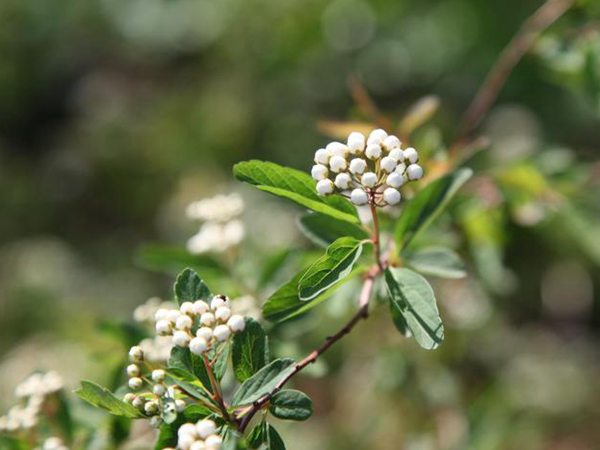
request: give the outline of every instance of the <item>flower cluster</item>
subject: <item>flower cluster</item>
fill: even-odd
[[[59,437],[50,437],[45,440],[41,446],[36,448],[36,450],[68,450],[68,448],[64,443]]]
[[[156,322],[155,326],[157,334],[161,336],[172,336],[173,344],[180,347],[189,347],[191,352],[197,355],[201,355],[215,346],[216,343],[226,341],[232,333],[242,331],[245,326],[245,321],[243,316],[231,313],[230,302],[226,296],[216,295],[211,299],[210,303],[200,300],[193,302],[184,302],[179,309],[159,309],[155,315]]]
[[[331,142],[324,148],[317,150],[314,158],[315,164],[312,168],[311,175],[317,182],[316,189],[319,195],[324,196],[338,192],[347,197],[356,205],[364,205],[370,202],[378,206],[397,205],[401,199],[399,188],[407,182],[420,179],[423,175],[423,168],[417,163],[419,159],[418,152],[412,147],[402,149],[400,140],[395,135],[388,135],[383,129],[375,129],[367,138],[360,132],[351,132],[346,143]]]
[[[178,430],[177,450],[217,450],[221,449],[222,439],[217,433],[216,423],[209,419],[199,420],[196,424],[190,423],[184,423]],[[174,450],[172,449],[163,449],[166,450]]]
[[[57,372],[52,371],[45,373],[34,373],[16,387],[15,391],[15,395],[20,399],[20,403],[12,407],[5,416],[0,417],[0,431],[12,432],[24,429],[30,429],[36,426],[43,406],[48,396],[56,393],[63,389],[63,380]]]
[[[204,222],[197,233],[188,240],[187,249],[191,254],[214,253],[221,253],[240,244],[245,235],[245,228],[243,222],[238,218],[244,211],[244,202],[240,195],[234,193],[227,195],[219,195],[192,203],[187,207],[186,214],[188,218]]]

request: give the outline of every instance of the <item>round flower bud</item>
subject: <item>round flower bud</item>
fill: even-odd
[[[129,358],[131,362],[135,362],[138,363],[143,361],[143,351],[141,347],[137,346],[134,346],[130,348],[129,354]]]
[[[138,377],[140,373],[140,371],[139,366],[138,366],[135,364],[132,364],[128,365],[126,370],[129,377]]]
[[[321,180],[317,183],[316,188],[317,191],[319,195],[324,196],[333,193],[334,187],[334,185],[332,181],[328,179],[324,179],[326,180]]]
[[[319,181],[324,179],[327,178],[328,174],[328,170],[326,166],[321,164],[317,164],[312,167],[311,171],[311,175],[314,180]]]
[[[161,320],[168,320],[168,318],[169,310],[162,308],[161,308],[157,310],[154,316],[155,321],[157,322]]]
[[[204,445],[206,444],[202,441],[196,441],[190,446],[189,450],[205,450],[208,448]]]
[[[215,320],[215,318],[213,314],[209,312],[208,312],[201,315],[200,320],[201,323],[206,326],[212,326]]]
[[[406,170],[407,175],[409,180],[417,180],[423,177],[423,170],[421,166],[417,164],[410,164]]]
[[[232,331],[234,332],[243,331],[245,327],[245,321],[243,316],[239,315],[232,315],[228,321],[227,324]]]
[[[174,324],[178,320],[176,319],[180,316],[180,312],[178,310],[174,309],[173,310],[169,310],[167,319]]]
[[[336,187],[343,190],[348,189],[350,186],[351,180],[352,182],[350,175],[346,173],[341,173],[336,176],[335,181],[334,183]]]
[[[344,157],[340,156],[333,156],[330,160],[329,164],[330,166],[331,171],[337,173],[346,169],[347,165],[347,161]]]
[[[215,310],[222,306],[228,306],[228,302],[226,297],[221,295],[216,295],[212,297],[210,305],[211,310]]]
[[[388,173],[389,173],[393,172],[396,167],[397,163],[397,161],[393,158],[389,156],[385,156],[387,157],[382,158],[380,164],[382,169]]]
[[[350,160],[350,166],[349,168],[351,173],[356,174],[361,174],[365,171],[367,167],[367,162],[363,159],[357,158]]]
[[[399,148],[395,148],[390,151],[388,156],[394,159],[397,163],[400,162],[404,160],[404,151]]]
[[[197,355],[202,355],[208,348],[208,344],[206,340],[204,338],[200,337],[196,337],[190,341],[189,347],[191,352]]]
[[[223,306],[218,308],[215,312],[215,316],[217,320],[219,320],[223,322],[227,321],[228,319],[231,315],[231,310],[227,306]]]
[[[400,140],[395,136],[393,135],[388,135],[383,141],[383,145],[389,152],[393,149],[395,149],[400,148],[401,144]]]
[[[181,304],[180,308],[180,312],[181,314],[194,315],[194,307],[192,302],[185,302]]]
[[[126,393],[123,400],[127,403],[132,404],[133,402],[137,397],[135,394],[131,393]]]
[[[146,413],[147,414],[151,415],[157,413],[158,411],[158,403],[155,401],[148,401],[144,406],[144,410]]]
[[[157,383],[161,383],[165,380],[166,374],[164,370],[160,369],[155,369],[157,370],[153,370],[151,376],[153,381]]]
[[[166,393],[166,389],[164,385],[160,384],[157,384],[153,386],[153,393],[158,396],[160,397],[164,395]]]
[[[316,151],[314,157],[314,162],[317,164],[327,165],[329,162],[329,160],[332,155],[331,155],[330,151],[327,150],[323,148]]]
[[[183,314],[178,317],[178,318],[176,322],[176,328],[180,330],[189,330],[192,326],[193,322],[190,316]]]
[[[186,402],[184,400],[180,399],[176,399],[175,402],[175,408],[178,413],[180,413],[184,411],[186,406]]]
[[[221,446],[222,442],[222,438],[218,435],[214,434],[210,436],[205,440],[205,445],[207,450],[218,450]]]
[[[201,300],[198,300],[194,302],[194,314],[199,316],[203,314],[209,310],[209,306],[206,302]]]
[[[185,450],[190,450],[192,445],[196,440],[195,436],[188,434],[184,434],[178,437],[178,449]]]
[[[145,401],[142,397],[137,397],[136,395],[136,397],[132,402],[132,406],[133,406],[138,409],[142,409],[144,405]]]
[[[401,195],[399,191],[395,188],[389,187],[384,190],[383,197],[384,201],[389,205],[395,205],[399,203],[401,199]]]
[[[372,172],[367,172],[362,175],[361,179],[361,183],[365,186],[370,188],[374,187],[377,183],[378,178],[376,174]]]
[[[194,424],[190,423],[184,423],[178,430],[178,437],[180,437],[184,435],[189,435],[193,437],[195,439],[198,437],[197,434],[196,426]]]
[[[214,328],[214,332],[213,333],[216,339],[222,342],[223,341],[227,340],[231,334],[231,331],[227,325],[218,325],[218,326]]]
[[[367,145],[375,144],[380,145],[387,136],[387,134],[384,130],[380,129],[374,129],[370,134],[367,140]]]
[[[186,347],[188,346],[190,341],[190,337],[187,332],[183,331],[176,331],[173,335],[173,336],[172,340],[173,344],[179,347]]]
[[[377,159],[381,157],[382,151],[381,147],[377,144],[369,144],[366,149],[365,153],[366,157],[372,160]]]
[[[143,381],[141,378],[137,377],[133,377],[129,379],[128,384],[129,388],[133,390],[138,390],[142,387],[143,383]]]
[[[358,132],[353,132],[348,136],[347,145],[351,154],[359,154],[363,152],[365,147],[365,137],[362,133]]]
[[[329,143],[326,147],[326,151],[327,149],[333,157],[338,156],[344,158],[347,156],[349,150],[347,146],[339,142],[333,142]],[[331,159],[330,161],[330,166],[331,164]]]
[[[354,189],[351,193],[351,201],[356,205],[363,205],[367,203],[368,199],[367,193],[363,190],[358,188]]]
[[[419,158],[418,157],[418,152],[412,147],[410,147],[404,150],[404,158],[412,164],[417,162]]]
[[[151,427],[156,428],[160,428],[160,427],[162,424],[162,419],[160,416],[156,415],[151,418],[149,422]],[[162,450],[166,450],[168,449],[164,449]]]
[[[155,325],[155,329],[157,334],[163,336],[170,334],[172,331],[172,323],[167,320],[163,319],[158,321]]]
[[[407,167],[406,164],[402,163],[399,163],[396,168],[395,171],[396,173],[403,174],[405,173]]]
[[[398,188],[404,184],[405,180],[404,176],[402,174],[395,172],[394,172],[387,176],[386,180],[386,184],[391,187],[396,188]]]
[[[216,433],[216,425],[214,421],[207,419],[196,422],[196,431],[198,435],[201,439],[206,439],[211,435]]]
[[[203,338],[207,341],[208,341],[212,338],[213,334],[212,328],[208,327],[204,326],[206,327],[200,327],[196,332],[196,336],[199,337]]]

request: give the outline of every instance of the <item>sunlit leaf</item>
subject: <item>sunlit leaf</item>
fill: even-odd
[[[74,392],[82,399],[95,406],[103,409],[114,415],[127,417],[130,418],[136,418],[143,417],[142,413],[134,407],[118,398],[107,389],[87,380],[83,380],[81,383],[81,387]]]
[[[234,334],[232,345],[232,360],[235,375],[238,381],[243,382],[268,363],[269,357],[268,339],[261,325],[254,319],[247,317],[244,331]]]
[[[272,391],[278,383],[294,371],[294,361],[289,358],[281,358],[273,361],[269,364],[261,369],[251,377],[246,379],[234,395],[232,402],[234,406],[239,406],[253,403]]]
[[[369,239],[369,233],[360,225],[334,219],[324,215],[316,213],[310,213],[302,216],[299,220],[300,228],[307,237],[318,245],[325,247],[332,243],[337,239],[346,236],[361,240]]]

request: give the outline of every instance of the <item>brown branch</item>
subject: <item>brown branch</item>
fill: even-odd
[[[271,400],[272,396],[279,392],[288,381],[307,366],[316,361],[318,357],[328,350],[334,344],[346,335],[349,334],[359,321],[368,317],[368,311],[369,301],[373,288],[376,276],[380,273],[380,269],[377,264],[370,269],[365,278],[359,298],[359,308],[349,321],[335,334],[326,338],[322,345],[313,351],[303,359],[295,364],[292,371],[284,378],[279,382],[271,392],[255,402],[247,411],[241,419],[239,427],[239,432],[244,432],[254,415],[267,404]]]
[[[218,383],[214,374],[212,365],[205,354],[203,354],[203,361],[205,365],[210,382],[211,386],[213,392],[211,396],[214,401],[216,401],[223,416],[226,420],[230,421],[230,416],[228,412],[227,407],[223,399],[220,389],[219,383]]]
[[[463,141],[475,130],[494,103],[512,71],[525,54],[529,51],[538,35],[567,11],[573,4],[575,0],[548,0],[531,15],[522,25],[517,33],[506,46],[489,72],[484,82],[464,114],[458,141]]]

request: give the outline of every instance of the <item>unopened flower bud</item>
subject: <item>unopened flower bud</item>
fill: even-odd
[[[222,442],[222,438],[218,435],[214,434],[210,436],[205,440],[205,445],[207,450],[218,450],[221,446]]]
[[[335,142],[335,141],[330,143],[326,146],[326,150],[328,150],[332,156],[332,157],[336,157],[336,156],[344,158],[346,157],[349,151],[348,147],[340,142]],[[330,166],[331,164],[331,158],[330,160]]]
[[[183,314],[178,317],[178,318],[176,322],[176,328],[180,330],[189,330],[192,326],[193,322],[190,316]]]
[[[194,306],[192,302],[185,302],[183,303],[182,303],[179,309],[181,314],[194,315]]]
[[[319,181],[324,179],[327,178],[328,174],[328,170],[326,166],[321,164],[317,164],[312,167],[311,171],[311,175],[314,180]]]
[[[215,295],[211,300],[210,308],[214,311],[220,307],[229,305],[228,299],[224,296],[220,295]]]
[[[368,199],[367,193],[363,190],[358,188],[354,189],[351,193],[351,199],[352,203],[359,206],[363,205],[367,203]]]
[[[374,160],[380,158],[382,153],[382,150],[379,144],[369,144],[366,149],[365,154],[366,157],[372,160]]]
[[[175,402],[175,406],[176,412],[180,413],[184,411],[186,406],[186,404],[184,400],[180,399],[176,399]]]
[[[380,145],[387,136],[387,133],[382,129],[375,129],[370,133],[368,138],[367,141],[367,145],[376,144],[376,145]]]
[[[138,365],[134,364],[131,364],[127,366],[126,370],[129,377],[135,377],[139,376],[140,372],[140,369]]]
[[[131,362],[139,363],[143,361],[143,351],[141,347],[137,346],[134,346],[130,348],[129,354],[129,358]]]
[[[204,326],[206,327],[200,327],[196,332],[196,336],[199,337],[203,338],[207,341],[208,341],[212,338],[213,334],[212,328],[208,327]]]
[[[155,369],[157,370],[153,370],[151,376],[153,381],[157,383],[161,383],[165,380],[166,374],[164,370],[160,369]]]
[[[128,386],[133,390],[138,390],[142,387],[143,383],[143,381],[141,378],[137,377],[131,377],[128,382]]]
[[[394,149],[400,148],[401,144],[400,140],[395,136],[393,135],[389,135],[383,139],[383,146],[390,152],[393,148]]]
[[[324,179],[319,181],[316,186],[316,189],[319,195],[323,196],[327,195],[332,194],[334,189],[334,185],[332,181],[328,179]]]
[[[132,404],[133,402],[137,397],[135,394],[131,393],[126,393],[123,399],[126,403]]]
[[[404,150],[404,158],[412,164],[416,163],[419,160],[418,153],[413,147],[410,147]]]
[[[423,177],[423,170],[421,166],[417,164],[410,164],[406,170],[407,175],[409,180],[417,180]]]
[[[377,176],[375,173],[371,172],[367,172],[362,175],[361,179],[361,183],[366,187],[372,188],[373,187],[377,184]]]
[[[366,169],[367,167],[367,162],[363,159],[359,158],[355,158],[350,161],[350,164],[349,169],[351,173],[358,175],[362,174]]]
[[[147,414],[151,415],[157,413],[159,408],[158,402],[151,400],[153,401],[148,401],[144,406],[144,410]]]
[[[214,314],[210,312],[205,312],[207,313],[202,314],[200,318],[200,321],[203,325],[208,326],[212,326],[215,320]]]
[[[383,197],[384,201],[389,205],[395,205],[399,203],[401,199],[401,195],[399,191],[395,188],[389,187],[384,190]]]
[[[211,435],[216,433],[216,425],[214,421],[207,419],[196,422],[196,431],[198,435],[201,439],[206,439]]]
[[[201,300],[198,300],[194,302],[194,313],[199,316],[208,311],[209,310],[209,306],[206,302]]]
[[[153,386],[153,393],[158,396],[161,397],[166,393],[166,389],[164,385],[161,384],[157,384]]]
[[[399,173],[395,172],[394,172],[387,176],[386,180],[386,184],[391,187],[396,188],[398,188],[403,185],[405,180],[403,175]]]
[[[243,331],[245,327],[245,321],[243,316],[239,315],[232,315],[228,321],[227,324],[232,331],[234,332]]]
[[[390,151],[388,156],[394,159],[397,163],[403,161],[404,159],[404,151],[399,148],[395,148]]]
[[[204,338],[200,337],[195,337],[195,338],[191,340],[189,345],[190,349],[191,352],[197,355],[202,355],[208,348],[208,344],[206,340]]]
[[[382,158],[380,164],[381,167],[385,172],[390,173],[394,171],[397,165],[397,161],[393,158],[389,156],[385,156],[387,157]]]
[[[171,334],[172,330],[172,324],[170,321],[162,319],[157,322],[156,321],[155,328],[156,332],[158,335],[163,336]]]
[[[213,333],[216,339],[222,342],[223,341],[227,340],[231,334],[231,331],[227,325],[217,325],[219,326],[215,327]]]
[[[190,341],[190,337],[186,331],[177,330],[173,335],[172,341],[174,345],[175,345],[179,347],[184,347],[184,348],[188,346]]]
[[[340,156],[334,156],[330,159],[329,164],[330,168],[332,172],[337,173],[342,171],[346,169],[347,167],[347,161],[344,157]]]
[[[348,136],[347,145],[351,154],[359,154],[364,151],[365,145],[365,137],[362,133],[358,132],[353,132]]]
[[[334,183],[336,187],[340,189],[345,190],[349,188],[352,180],[351,179],[350,175],[346,173],[341,173],[336,176],[335,181]]]
[[[314,161],[317,164],[327,165],[329,162],[330,157],[332,156],[330,152],[328,150],[324,149],[320,149],[315,152]]]

